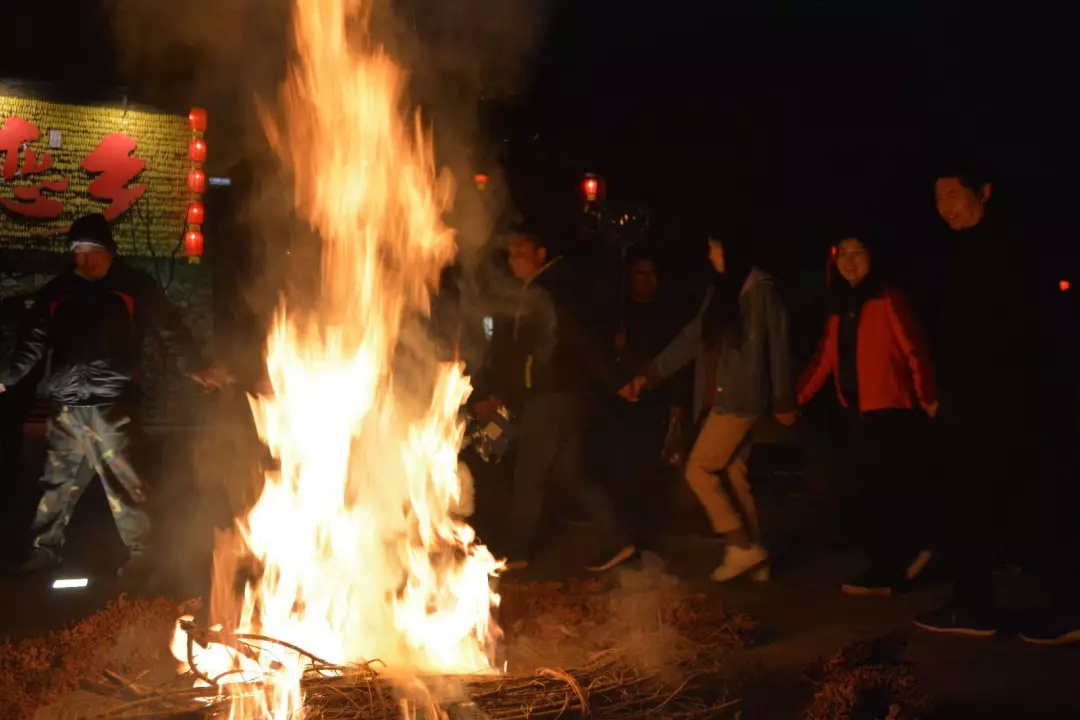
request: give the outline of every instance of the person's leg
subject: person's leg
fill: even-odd
[[[31,527],[31,556],[25,569],[30,572],[37,565],[46,566],[57,562],[64,543],[64,533],[80,497],[94,476],[87,458],[87,448],[90,440],[83,425],[75,420],[69,408],[60,408],[47,419],[45,439],[47,447],[44,470],[39,482],[42,493]]]
[[[731,478],[730,472],[733,461],[743,449],[755,420],[712,412],[706,420],[688,458],[685,474],[688,483],[703,506],[715,532],[723,536],[727,543],[723,561],[710,575],[715,582],[730,580],[759,566],[767,560],[768,555],[764,548],[752,538],[753,528],[748,527],[743,515],[724,489],[718,473],[729,470],[729,477],[739,489],[732,492],[741,492],[750,497],[750,509],[742,510],[751,516],[751,523],[756,525],[756,516],[745,471],[746,454],[741,455],[739,461],[735,463],[735,478]]]
[[[514,465],[513,496],[507,553],[509,560],[514,563],[526,563],[530,560],[543,508],[548,482],[559,447],[557,406],[545,395],[539,395],[530,399],[523,408],[518,435],[518,446]]]
[[[733,496],[743,520],[747,536],[753,542],[761,543],[762,539],[760,524],[752,489],[749,479],[749,460],[752,448],[752,443],[748,433],[732,457],[726,469]]]
[[[723,487],[718,474],[727,469],[736,453],[742,447],[754,420],[712,412],[708,415],[688,457],[684,474],[687,482],[704,509],[715,533],[726,536],[736,533],[747,535],[742,517]]]
[[[996,423],[1005,424],[999,413],[988,413],[984,407],[953,407],[949,417],[943,404],[941,420],[945,425],[947,461],[945,482],[943,527],[946,559],[954,584],[952,599],[945,607],[916,618],[916,626],[932,631],[983,637],[995,636],[998,623],[993,572],[1000,557],[999,545],[1003,531],[998,512],[1001,493],[1008,475],[1005,459],[1011,451],[1010,441]]]
[[[607,570],[631,557],[635,549],[617,519],[614,507],[607,493],[587,476],[584,467],[585,408],[579,399],[569,394],[558,394],[551,397],[558,420],[558,449],[555,455],[551,479],[561,492],[577,505],[598,531],[602,542],[597,557],[590,561],[589,568],[596,570]]]
[[[151,522],[145,508],[148,496],[147,488],[135,468],[132,439],[137,432],[132,417],[121,408],[113,406],[86,407],[86,422],[94,432],[94,458],[97,463],[96,470],[101,479],[119,535],[131,554],[131,561],[140,561],[147,551]]]

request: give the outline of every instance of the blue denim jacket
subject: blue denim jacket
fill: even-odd
[[[776,287],[775,280],[758,268],[752,268],[740,292],[739,301],[744,336],[738,346],[723,346],[720,351],[716,376],[717,390],[714,411],[744,417],[759,417],[771,412],[787,412],[795,409],[795,403],[789,343],[788,317]],[[711,288],[696,315],[655,359],[653,364],[662,378],[676,372],[692,360],[697,359],[695,386],[695,415],[703,410],[698,405],[703,394],[705,378],[704,362],[706,347],[702,335],[702,320],[712,295]]]

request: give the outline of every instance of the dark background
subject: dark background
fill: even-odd
[[[635,0],[555,0],[530,21],[546,17],[547,28],[538,33],[523,72],[509,92],[505,87],[479,104],[479,143],[505,170],[514,205],[528,217],[545,217],[569,237],[580,223],[580,180],[585,170],[603,175],[609,202],[616,207],[647,204],[651,214],[651,240],[676,266],[700,257],[701,228],[717,221],[733,224],[768,249],[775,271],[803,282],[822,282],[825,248],[843,229],[854,225],[876,234],[890,260],[916,278],[911,269],[941,253],[945,237],[933,207],[933,170],[956,160],[985,169],[996,182],[994,203],[1025,230],[1016,240],[1015,252],[1037,252],[1048,271],[1080,282],[1074,269],[1073,239],[1078,235],[1073,209],[1076,128],[1075,70],[1066,24],[1036,4],[1009,6],[1007,14],[988,11],[989,4],[894,2],[670,2],[660,4]],[[72,99],[116,98],[120,92],[140,93],[139,79],[122,70],[116,48],[117,14],[126,3],[65,3],[62,15],[55,7],[26,3],[5,10],[6,39],[0,52],[0,76],[50,82],[53,92]],[[197,97],[198,64],[213,53],[179,49],[156,65],[152,99],[182,113],[189,105],[219,102],[215,117],[239,111],[219,101]],[[421,38],[437,38],[451,19],[436,0],[397,0],[399,13],[410,17]],[[235,145],[236,138],[214,137],[215,147]],[[194,5],[191,22],[201,22]]]

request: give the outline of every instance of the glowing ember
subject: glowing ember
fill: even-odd
[[[269,339],[267,365],[274,394],[251,399],[259,433],[280,463],[280,470],[268,474],[261,497],[233,534],[218,538],[212,616],[228,633],[265,635],[301,647],[333,664],[381,660],[391,675],[487,671],[490,667],[496,630],[489,620],[496,597],[488,581],[499,565],[451,513],[461,491],[456,456],[463,433],[457,411],[471,390],[460,365],[426,361],[408,375],[433,380],[431,387],[416,388],[394,378],[406,343],[412,358],[423,345],[418,318],[428,311],[429,293],[454,252],[453,234],[440,220],[452,197],[449,178],[436,179],[430,138],[402,112],[403,71],[367,35],[370,0],[294,0],[295,61],[283,90],[284,122],[279,129],[267,121],[268,134],[294,175],[297,208],[323,239],[321,301],[314,319],[303,319],[281,308]],[[306,661],[294,653],[260,647],[244,655],[212,641],[207,647],[193,646],[197,664],[211,679],[225,674],[234,698],[231,718],[288,718],[302,706],[300,679]],[[260,571],[239,600],[231,592],[239,557],[253,556]],[[186,665],[188,639],[178,625],[172,651]]]

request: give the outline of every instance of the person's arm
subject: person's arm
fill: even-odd
[[[564,303],[558,303],[556,306],[559,343],[565,343],[570,350],[570,356],[579,359],[582,363],[585,374],[597,381],[605,390],[613,394],[618,392],[623,387],[625,380],[620,378],[607,360],[608,355],[595,340]]]
[[[798,405],[802,406],[809,402],[820,389],[835,370],[837,358],[834,352],[836,345],[836,335],[838,328],[838,316],[830,316],[825,325],[824,331],[813,359],[801,374],[796,384],[796,396]]]
[[[938,397],[933,367],[930,358],[929,349],[922,332],[904,295],[896,290],[888,290],[885,295],[888,317],[893,336],[905,356],[913,377],[916,395],[923,407],[928,409],[937,403]]]
[[[171,352],[179,357],[185,373],[198,373],[209,369],[210,363],[183,320],[180,313],[167,297],[161,285],[147,278],[140,289],[141,299],[146,316],[147,327],[156,333]]]
[[[768,369],[773,398],[772,402],[774,414],[779,415],[793,415],[797,407],[793,387],[790,347],[788,314],[773,282],[760,282],[767,335]]]
[[[35,300],[8,367],[0,372],[0,391],[18,383],[29,374],[44,357],[51,346],[51,338],[49,332],[49,306],[52,301],[50,286],[46,286]]]
[[[643,376],[647,378],[652,384],[677,372],[696,358],[701,349],[702,343],[702,327],[703,317],[711,297],[711,291],[706,296],[702,305],[695,315],[643,371]]]

